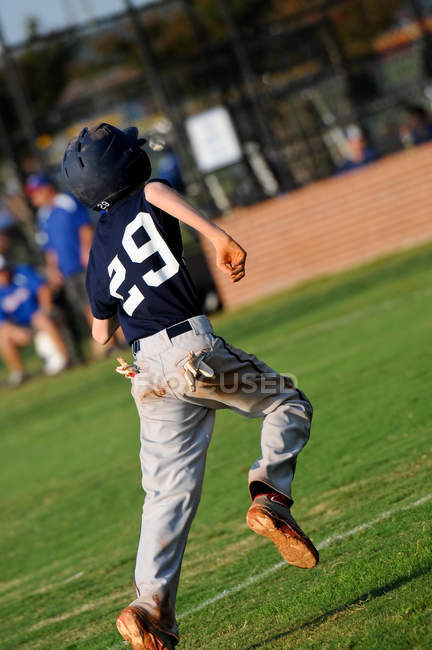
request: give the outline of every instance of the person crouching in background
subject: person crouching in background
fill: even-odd
[[[20,353],[21,348],[29,344],[33,337],[37,340],[38,335],[41,343],[49,341],[54,352],[47,357],[44,370],[48,374],[56,374],[64,369],[68,363],[68,352],[60,332],[49,314],[52,310],[51,293],[43,278],[30,266],[26,265],[12,266],[5,256],[0,255],[0,355],[10,372],[9,379],[9,386],[14,387],[18,386],[26,379],[26,375]]]

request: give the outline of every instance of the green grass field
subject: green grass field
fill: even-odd
[[[432,500],[416,501],[432,494],[431,420],[432,304],[432,246],[426,246],[339,276],[324,279],[215,320],[216,330],[235,345],[253,352],[281,371],[295,373],[315,407],[311,441],[300,457],[294,487],[294,515],[317,544],[332,536],[332,540],[321,552],[321,564],[311,572],[284,565],[262,575],[281,561],[277,551],[269,541],[253,534],[244,524],[248,505],[247,470],[259,452],[258,423],[227,412],[219,413],[209,456],[204,492],[186,552],[178,602],[182,649],[320,648],[432,648]],[[138,456],[138,420],[127,382],[113,371],[115,363],[112,359],[53,378],[37,377],[16,391],[1,389],[1,493],[2,523],[0,567],[1,648],[125,649],[115,627],[116,614],[134,597],[133,571],[142,502]],[[213,605],[204,602],[219,596],[228,589]],[[352,530],[375,519],[369,527]]]

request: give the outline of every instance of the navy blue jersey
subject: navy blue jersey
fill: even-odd
[[[182,257],[182,244],[180,228],[178,220],[147,202],[141,189],[136,193],[119,201],[101,216],[96,228],[87,271],[87,287],[93,315],[99,319],[106,319],[117,313],[126,339],[131,343],[137,339],[151,335],[169,326],[201,313],[194,286]],[[158,178],[153,181],[165,182]]]

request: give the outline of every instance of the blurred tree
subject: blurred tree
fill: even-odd
[[[377,2],[373,0],[348,0],[331,11],[332,19],[335,25],[347,56],[353,59],[374,53],[373,42],[376,36],[390,27],[396,15],[402,4],[402,0],[381,0]]]
[[[401,0],[348,0],[336,4],[321,0],[229,0],[241,38],[250,58],[255,83],[260,83],[264,75],[271,84],[274,74],[283,75],[305,61],[319,62],[326,66],[326,57],[322,50],[329,47],[321,36],[319,24],[328,16],[333,29],[333,37],[339,48],[340,57],[350,79],[356,80],[363,60],[373,60],[373,41],[376,35],[388,28],[401,4]],[[145,7],[139,13],[144,33],[152,51],[157,68],[169,92],[176,100],[207,97],[212,92],[236,99],[240,92],[238,66],[234,63],[227,25],[219,2],[212,0],[178,0]],[[36,18],[29,18],[27,26],[29,47],[15,55],[20,75],[40,132],[49,132],[57,127],[56,120],[61,118],[56,109],[59,98],[69,82],[86,80],[112,68],[138,68],[140,64],[139,54],[127,19],[114,20],[100,29],[70,32],[68,36],[51,40],[39,39],[39,27]],[[0,110],[9,132],[19,132],[17,118],[0,73]],[[119,84],[110,93],[121,98],[128,92],[128,86]],[[288,23],[296,29],[307,23],[307,32],[284,32],[284,26]],[[298,12],[303,12],[304,19],[297,20]],[[367,87],[364,77],[359,86]],[[324,45],[320,52],[320,39]]]
[[[39,133],[52,130],[53,112],[58,98],[68,81],[68,67],[74,50],[72,41],[70,37],[47,42],[37,41],[38,31],[38,20],[32,17],[27,20],[27,40],[29,47],[14,56],[19,76],[29,104],[29,108],[33,112],[37,126]],[[19,132],[20,126],[13,103],[9,95],[2,70],[0,74],[0,101],[2,116],[6,127],[10,133]]]
[[[0,74],[0,111],[5,127],[10,135],[12,133],[18,128],[18,118],[11,99],[7,89],[7,85],[3,69]]]
[[[74,45],[72,39],[68,37],[45,42],[41,41],[27,48],[17,59],[18,70],[27,94],[31,107],[33,111],[38,129],[40,133],[52,130],[53,112],[58,98],[68,82],[68,72],[70,61],[74,53]],[[35,41],[39,31],[39,24],[37,18],[31,17],[27,23],[27,37],[30,44]]]
[[[27,41],[31,42],[35,40],[39,34],[39,23],[38,19],[34,16],[29,16],[31,17],[27,17],[25,26],[26,30],[26,37]]]
[[[335,39],[340,49],[341,60],[347,74],[348,88],[348,94],[354,105],[360,106],[361,104],[378,96],[379,92],[373,65],[377,55],[374,45],[374,39],[381,33],[389,28],[394,21],[396,15],[402,4],[402,0],[382,0],[378,3],[373,0],[346,0],[346,2],[330,10]]]
[[[135,51],[133,40],[130,35],[123,33],[123,30],[117,31],[110,29],[95,35],[92,44],[92,52],[96,55],[87,62],[96,68],[121,65],[130,66],[128,65],[136,66],[139,60]]]
[[[287,2],[283,0],[272,0],[270,11],[271,9],[272,18],[278,20],[285,18],[289,18],[298,13],[305,11],[313,11],[324,6],[327,2],[327,0],[290,0]]]

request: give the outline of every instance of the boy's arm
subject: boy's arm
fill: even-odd
[[[144,190],[146,199],[152,204],[195,229],[211,241],[216,250],[216,258],[217,266],[225,273],[230,276],[232,282],[237,282],[245,276],[245,267],[246,253],[242,247],[232,239],[229,235],[192,206],[182,197],[165,184],[155,181],[147,185]]]
[[[99,319],[93,316],[92,331],[92,336],[98,343],[102,344],[106,344],[110,339],[119,326],[118,316],[116,314],[106,319]]]

